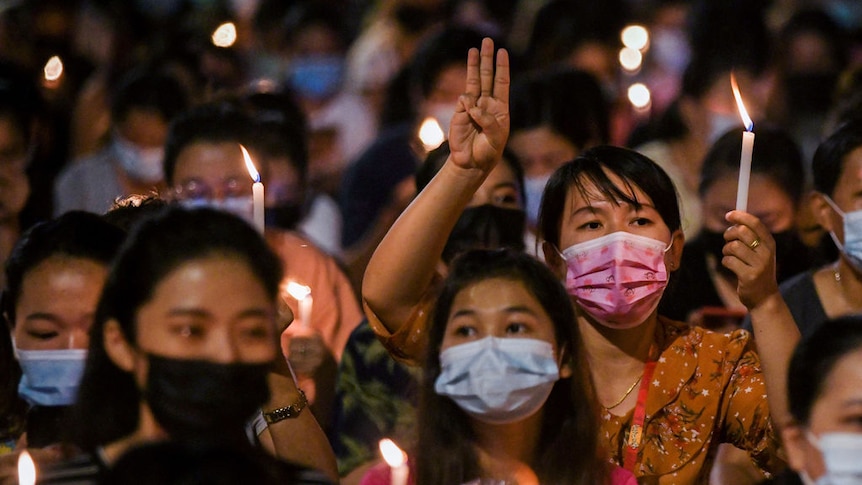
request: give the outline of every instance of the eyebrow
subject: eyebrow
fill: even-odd
[[[46,320],[55,323],[59,324],[63,322],[62,318],[55,314],[43,312],[35,312],[29,314],[25,316],[24,321],[39,320]]]
[[[167,316],[185,316],[203,319],[211,317],[211,313],[205,310],[197,308],[177,308],[169,311]],[[242,311],[235,317],[235,319],[252,317],[262,317],[267,318],[270,314],[270,312],[261,308],[250,308]]]
[[[508,314],[521,313],[525,313],[536,316],[536,312],[530,308],[524,305],[514,305],[503,308],[502,311]],[[480,313],[475,310],[471,308],[467,308],[459,310],[453,314],[451,318],[454,318],[462,316],[471,316]]]

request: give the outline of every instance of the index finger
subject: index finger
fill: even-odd
[[[732,210],[726,214],[725,219],[732,224],[745,226],[755,233],[758,238],[764,238],[766,234],[770,234],[770,232],[758,217],[744,211]]]
[[[507,104],[509,100],[510,84],[510,78],[509,57],[506,49],[499,49],[496,58],[496,66],[493,90],[494,97]]]

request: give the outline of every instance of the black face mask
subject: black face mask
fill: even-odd
[[[499,248],[509,248],[521,251],[525,249],[524,236],[526,216],[524,210],[504,208],[490,204],[466,208],[456,223],[448,239],[442,255],[443,261],[448,264],[459,253],[469,249],[482,248],[494,249]]]
[[[726,242],[723,236],[724,232],[716,232],[703,228],[695,239],[696,243],[702,248],[706,254],[711,255],[715,258],[716,266],[716,271],[721,274],[728,277],[735,278],[735,274],[720,263],[723,257],[722,250]]]
[[[265,207],[264,211],[265,225],[287,230],[294,230],[304,214],[302,204],[283,204],[272,207]]]
[[[270,364],[251,364],[237,363],[223,364],[200,360],[182,360],[148,354],[149,366],[146,389],[143,395],[157,422],[174,440],[192,442],[242,442],[245,438],[245,425],[253,415],[269,399],[268,375]]]

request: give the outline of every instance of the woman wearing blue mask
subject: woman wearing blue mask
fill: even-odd
[[[790,361],[788,387],[789,405],[794,421],[783,433],[791,467],[800,477],[805,485],[820,484],[857,484],[862,482],[862,412],[862,341],[862,317],[855,315],[829,320],[815,330],[799,344]]]
[[[635,484],[633,474],[611,465],[603,458],[591,385],[573,309],[561,284],[547,267],[528,254],[507,249],[493,250],[475,249],[456,256],[434,309],[420,393],[418,442],[409,455],[415,458],[410,467],[416,484],[504,483],[535,484]],[[388,483],[387,468],[378,468],[365,477],[363,484]]]
[[[17,396],[3,396],[10,403],[22,400],[27,411],[17,448],[43,448],[60,443],[68,426],[68,411],[75,398],[83,369],[89,338],[88,334],[110,262],[124,238],[124,232],[93,214],[73,211],[53,220],[35,225],[20,238],[6,264],[5,273],[8,284],[2,296],[2,316],[11,334],[17,365],[4,366],[16,375]],[[3,461],[0,465],[0,478],[15,463]],[[57,448],[52,451],[43,450],[44,459],[59,458]]]
[[[811,198],[812,211],[820,225],[824,228],[839,251],[838,259],[827,265],[798,275],[782,284],[781,291],[803,335],[807,335],[829,318],[862,311],[862,121],[852,121],[841,126],[816,149],[812,165],[815,191]]]
[[[695,483],[707,480],[719,444],[726,440],[748,451],[764,471],[777,470],[783,465],[777,457],[778,439],[769,416],[783,424],[784,370],[793,345],[795,328],[774,280],[774,242],[765,226],[751,214],[731,211],[726,218],[734,226],[727,231],[724,264],[737,274],[740,299],[750,310],[764,357],[763,370],[748,333],[716,334],[659,317],[656,309],[671,272],[678,268],[684,239],[674,186],[667,174],[648,158],[626,148],[604,146],[591,149],[554,172],[545,190],[538,224],[546,261],[566,285],[584,344],[586,357],[601,412],[600,442],[609,451],[612,460],[645,480],[663,483]],[[362,287],[367,313],[379,319],[378,336],[396,357],[415,358],[424,329],[405,329],[404,325],[422,312],[427,287],[434,277],[432,256],[440,254],[463,206],[499,157],[508,136],[508,71],[505,57],[497,56],[496,79],[492,74],[493,51],[483,44],[482,54],[469,54],[467,92],[462,95],[450,131],[451,156],[442,169],[392,227],[369,264]],[[767,385],[773,399],[766,403]]]

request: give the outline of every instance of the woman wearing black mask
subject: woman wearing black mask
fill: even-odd
[[[729,226],[724,215],[735,208],[741,141],[739,130],[731,130],[717,140],[705,157],[701,171],[699,190],[702,206],[703,226],[696,237],[686,243],[679,272],[669,286],[659,306],[659,312],[673,319],[716,329],[733,328],[740,325],[747,311],[738,298],[736,276],[721,264],[723,248],[726,244],[724,233]],[[812,266],[813,254],[802,242],[797,233],[796,221],[803,195],[804,179],[803,164],[799,148],[792,137],[783,130],[769,126],[758,127],[752,163],[748,202],[748,211],[758,217],[770,231],[776,243],[776,257],[777,279],[780,282]]]
[[[43,482],[62,481],[73,475],[87,483],[94,483],[124,453],[140,445],[166,440],[197,446],[229,446],[246,453],[253,449],[246,426],[261,410],[273,436],[278,422],[310,415],[302,412],[305,402],[300,393],[275,386],[271,373],[280,359],[275,319],[278,289],[282,274],[280,262],[253,228],[235,216],[208,209],[192,210],[172,208],[138,225],[110,271],[96,313],[86,366],[76,405],[73,441],[89,454],[62,466],[58,474],[44,469]],[[324,475],[307,468],[283,462],[259,452],[271,465],[272,472],[292,483],[328,483]]]

